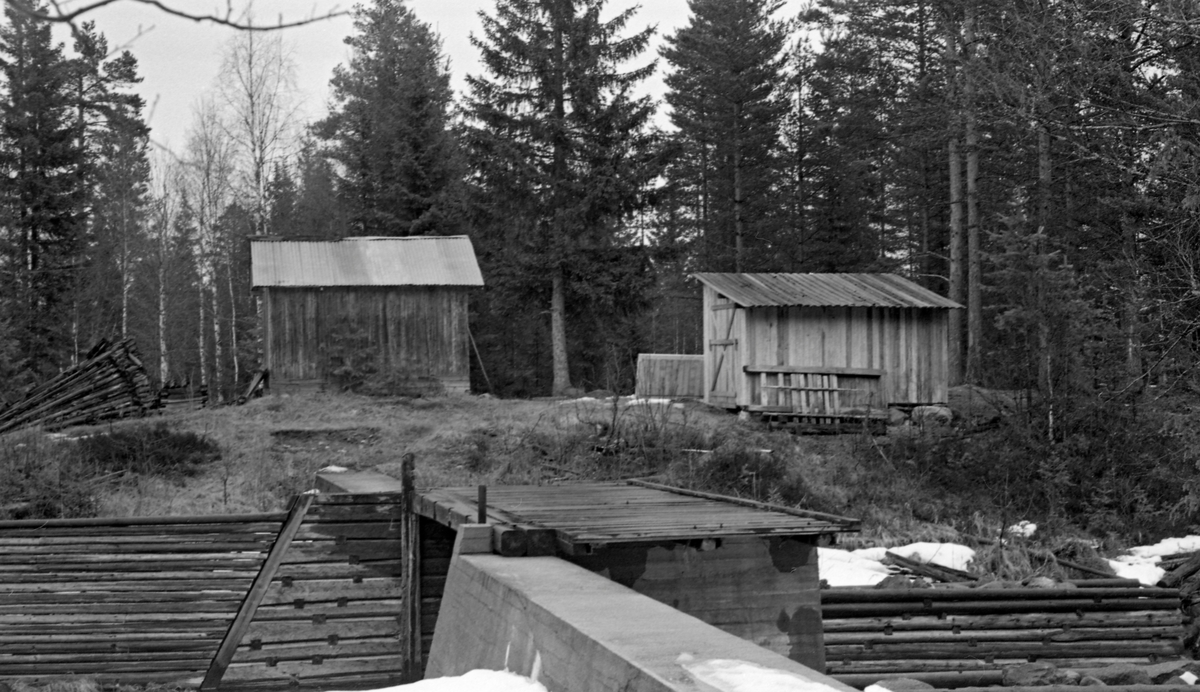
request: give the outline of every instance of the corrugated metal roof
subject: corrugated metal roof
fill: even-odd
[[[835,273],[816,274],[784,273],[741,274],[735,273],[695,273],[694,277],[743,307],[776,306],[895,307],[932,308],[963,308],[958,304],[895,274]]]
[[[412,237],[369,237],[324,241],[254,240],[251,243],[252,283],[254,287],[391,286],[483,286],[483,280],[470,239],[466,236],[416,236]]]

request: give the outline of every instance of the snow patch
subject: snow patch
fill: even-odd
[[[1031,536],[1037,531],[1038,525],[1027,520],[1024,520],[1009,527],[1007,531],[1010,534],[1027,538]]]
[[[1155,585],[1165,574],[1165,570],[1157,565],[1163,556],[1196,551],[1200,549],[1200,536],[1190,535],[1191,536],[1168,538],[1150,546],[1140,546],[1129,549],[1126,553],[1108,561],[1118,577],[1136,579],[1144,585]]]
[[[529,678],[506,671],[482,670],[473,670],[461,676],[446,677],[424,680],[408,684],[374,690],[371,692],[548,692],[545,686]]]
[[[919,542],[903,546],[888,548],[871,548],[854,551],[856,555],[869,559],[880,561],[884,559],[886,553],[891,552],[906,558],[926,564],[934,564],[953,569],[965,571],[975,555],[975,550],[960,544],[948,543]]]
[[[851,552],[830,548],[818,548],[819,577],[833,587],[852,586],[873,586],[887,577],[890,573],[887,567],[877,560],[860,555],[860,551]]]
[[[682,667],[698,681],[711,686],[722,692],[836,692],[836,688],[821,682],[811,680],[791,672],[768,668],[753,663],[737,660],[714,659],[696,663],[686,664]]]

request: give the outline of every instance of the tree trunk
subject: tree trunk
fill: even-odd
[[[160,252],[160,259],[157,274],[157,316],[159,359],[159,385],[166,383],[169,371],[166,322],[167,303],[166,299],[167,291],[166,285],[167,263],[166,259],[168,255],[164,248]]]
[[[967,359],[966,376],[968,381],[978,382],[980,375],[982,339],[982,298],[980,213],[978,191],[979,158],[976,114],[974,74],[975,51],[974,47],[976,10],[972,4],[967,6],[964,28],[965,53],[967,61],[964,77],[965,127],[967,210],[968,299],[967,330]]]
[[[949,256],[949,298],[965,307],[967,302],[964,268],[964,215],[962,191],[962,159],[958,132],[961,122],[956,102],[958,90],[954,88],[957,44],[953,31],[949,29],[946,48],[951,95],[951,134],[948,145],[950,219]],[[950,386],[961,385],[964,378],[963,338],[964,310],[952,308],[949,312],[949,344],[948,349]]]
[[[552,274],[551,317],[552,393],[555,397],[565,395],[571,387],[565,321],[565,287],[564,264],[567,259],[568,232],[564,215],[564,195],[560,188],[554,192],[558,203],[553,216],[551,247]],[[553,145],[554,165],[557,181],[560,185],[565,183],[569,174],[566,156],[565,131],[567,127],[565,114],[566,106],[566,47],[562,27],[555,24],[555,66],[554,113],[557,129]]]
[[[210,397],[215,397],[217,403],[224,403],[224,385],[222,353],[219,308],[219,298],[215,266],[213,266],[210,287],[213,313],[212,320],[213,337],[214,341],[213,348],[213,372],[212,385],[210,389]]]
[[[237,320],[236,297],[233,278],[233,258],[230,257],[226,267],[227,277],[227,284],[230,302],[230,331],[233,382],[236,388],[240,382],[240,373]]]
[[[734,271],[740,273],[744,270],[744,230],[742,164],[741,137],[741,104],[735,104],[734,109],[733,132],[734,193],[735,239],[735,252]]]
[[[202,276],[198,282],[198,353],[199,359],[200,381],[201,386],[207,386],[209,382],[208,353],[206,341],[205,320],[205,309],[206,291]]]
[[[559,264],[552,271],[551,320],[551,329],[553,372],[552,394],[556,396],[564,396],[571,387],[567,349],[565,321],[565,281],[563,268]]]

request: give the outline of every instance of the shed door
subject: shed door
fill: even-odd
[[[713,369],[707,384],[708,402],[713,405],[729,407],[736,407],[737,385],[736,377],[739,366],[738,344],[735,326],[738,311],[734,302],[722,302],[718,302],[713,305],[710,323],[713,330],[706,337]]]

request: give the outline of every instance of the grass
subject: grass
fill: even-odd
[[[863,532],[840,538],[845,547],[896,545],[917,541],[970,541],[969,537],[999,538],[1002,528],[1027,517],[1052,528],[1048,535],[1071,538],[1081,534],[1069,522],[1025,515],[1010,493],[973,481],[971,461],[956,458],[944,432],[897,429],[887,435],[793,436],[697,403],[638,405],[599,400],[506,400],[469,396],[376,398],[351,394],[316,394],[259,398],[241,406],[169,414],[149,423],[134,421],[73,431],[73,435],[105,434],[72,444],[29,433],[0,437],[0,469],[36,469],[49,494],[70,488],[54,465],[37,462],[74,449],[121,447],[122,439],[153,447],[154,436],[170,431],[180,440],[191,440],[190,454],[169,455],[152,474],[133,463],[96,462],[96,473],[117,474],[75,501],[96,514],[110,516],[233,513],[282,510],[294,495],[312,487],[316,471],[330,465],[397,475],[405,452],[416,455],[418,487],[555,482],[654,476],[669,483],[862,518]],[[1027,557],[1014,549],[979,556],[998,574],[1046,571],[1035,552],[1060,548],[1041,540]],[[1121,547],[1117,536],[1103,547]],[[956,481],[948,492],[947,475]]]

